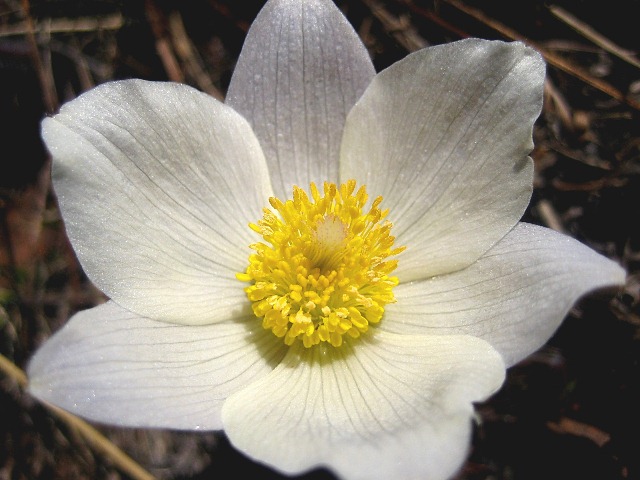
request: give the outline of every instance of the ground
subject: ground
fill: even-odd
[[[470,36],[493,39],[524,40],[542,52],[548,63],[545,105],[534,132],[535,190],[524,220],[563,231],[624,266],[629,274],[625,287],[593,293],[577,303],[555,335],[534,355],[510,369],[503,389],[477,408],[479,417],[470,456],[456,480],[598,479],[609,480],[640,478],[640,343],[639,339],[640,253],[640,69],[637,14],[638,1],[595,2],[560,0],[554,3],[532,0],[483,2],[479,0],[347,0],[337,1],[366,44],[379,71],[413,50]],[[23,392],[19,371],[10,371],[12,364],[23,369],[34,350],[75,312],[105,300],[84,275],[67,241],[50,182],[49,160],[39,137],[39,121],[66,101],[97,84],[116,78],[139,78],[185,82],[222,99],[247,29],[263,2],[223,0],[145,1],[0,0],[0,352],[6,360],[0,375],[0,479],[105,479],[136,478],[109,453],[89,441],[82,433]],[[235,451],[222,434],[97,428],[145,469],[159,478],[192,479],[219,478],[230,471],[252,478],[282,478]],[[315,471],[301,478],[333,479],[327,471]]]

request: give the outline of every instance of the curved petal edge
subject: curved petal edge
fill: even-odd
[[[91,420],[120,426],[204,430],[217,430],[222,428],[220,413],[223,403],[229,395],[269,373],[284,355],[283,345],[267,331],[252,329],[253,317],[245,322],[235,321],[207,326],[183,326],[154,321],[134,314],[110,301],[97,307],[78,313],[37,351],[28,365],[29,392],[39,399]]]
[[[520,223],[491,249],[466,269],[447,275],[437,276],[431,279],[399,285],[395,291],[397,303],[388,305],[379,328],[403,334],[441,334],[462,333],[483,338],[495,347],[503,356],[508,366],[513,365],[538,349],[551,337],[575,302],[584,295],[596,289],[625,284],[626,272],[618,264],[570,237],[546,228],[524,223]]]
[[[530,200],[533,178],[533,163],[528,156],[533,147],[532,136],[533,125],[542,108],[545,65],[539,53],[521,43],[468,39],[452,43],[426,48],[408,56],[377,75],[347,118],[341,151],[341,181],[353,178],[365,184],[372,197],[383,196],[398,244],[406,246],[395,274],[404,282],[452,272],[468,266],[500,239],[519,221]]]
[[[234,275],[245,269],[253,240],[249,224],[257,219],[272,192],[264,156],[247,122],[231,108],[188,86],[174,83],[127,80],[102,84],[63,106],[58,114],[43,121],[42,131],[45,142],[53,157],[53,182],[67,232],[76,253],[89,278],[113,300],[143,316],[174,323],[205,324],[243,315],[244,291]]]
[[[375,74],[369,54],[351,25],[331,0],[270,0],[262,9],[249,31],[229,87],[226,102],[249,120],[264,150],[272,178],[275,193],[281,199],[290,197],[293,184],[306,189],[312,181],[319,185],[326,181],[337,182],[339,148],[346,116]]]
[[[340,348],[292,348],[283,361],[272,373],[231,396],[223,406],[222,417],[225,431],[233,444],[253,458],[288,474],[297,474],[318,466],[328,466],[344,479],[380,480],[392,478],[411,478],[447,479],[460,467],[468,451],[473,411],[472,402],[484,400],[501,386],[505,373],[504,364],[500,356],[487,342],[473,337],[456,335],[439,336],[397,335],[379,331],[371,331],[352,345],[343,344]]]

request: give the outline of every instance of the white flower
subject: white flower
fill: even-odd
[[[591,289],[624,283],[625,273],[619,266],[570,238],[544,228],[518,222],[529,202],[532,186],[532,126],[541,109],[544,65],[540,55],[523,45],[472,39],[418,51],[377,75],[356,34],[330,0],[270,0],[252,26],[224,104],[183,85],[130,80],[102,85],[62,107],[59,114],[43,121],[43,136],[54,160],[53,179],[69,237],[88,277],[112,299],[105,304],[78,314],[37,352],[29,367],[32,394],[88,419],[122,425],[184,429],[223,429],[237,449],[285,473],[298,473],[324,464],[346,479],[448,478],[460,467],[468,450],[474,402],[484,400],[501,386],[505,369],[537,349],[550,337],[574,301]],[[309,279],[280,281],[273,269],[247,271],[252,244],[262,241],[259,232],[285,251],[292,245],[328,270],[356,258],[344,284],[330,278],[325,289],[305,290]],[[311,182],[348,183],[336,203],[351,201],[349,179],[380,197],[392,226],[373,239],[354,225],[366,220],[371,231],[385,213],[371,205],[305,216],[314,199],[283,205],[295,186],[308,190]],[[269,236],[279,220],[272,213],[259,220],[272,195],[272,209],[289,211],[297,240]],[[285,288],[261,307],[262,292],[253,298],[253,309],[275,323],[265,329],[252,310],[251,282],[265,281],[254,289]],[[301,266],[282,252],[281,269]],[[367,251],[344,246],[351,241],[369,242]],[[389,290],[371,294],[371,285],[388,282]],[[345,322],[331,338],[327,324]],[[300,336],[279,338],[295,327]]]

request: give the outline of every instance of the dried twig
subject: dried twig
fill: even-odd
[[[175,50],[185,66],[186,71],[195,81],[198,87],[204,92],[220,100],[224,100],[224,95],[213,84],[210,77],[205,70],[203,63],[186,32],[183,23],[182,18],[178,12],[173,12],[168,19],[169,29]]]
[[[113,68],[111,63],[107,61],[102,61],[96,58],[82,52],[79,45],[75,42],[62,41],[58,40],[55,37],[50,39],[49,47],[51,52],[62,55],[68,58],[77,65],[82,64],[82,68],[89,69],[86,73],[90,79],[97,77],[98,81],[93,83],[101,83],[113,77]]]
[[[560,91],[559,91],[551,80],[547,77],[544,84],[544,90],[545,100],[547,104],[552,103],[559,118],[563,125],[568,129],[573,130],[575,126],[574,123],[572,109]]]
[[[58,98],[55,87],[55,84],[51,68],[46,68],[39,51],[34,32],[34,24],[30,12],[30,4],[29,0],[21,0],[22,7],[25,18],[25,22],[27,29],[26,34],[30,47],[30,53],[34,67],[37,73],[41,87],[45,107],[48,113],[53,113],[57,109],[58,103]]]
[[[81,87],[84,92],[90,89],[96,85],[93,79],[87,62],[82,54],[78,53],[75,57],[75,61],[76,69]],[[73,38],[71,44],[78,52],[82,52],[78,45],[77,39]]]
[[[553,5],[549,7],[552,14],[567,24],[579,33],[592,42],[603,49],[635,67],[640,68],[640,61],[633,57],[635,53],[619,46],[567,11],[557,5]]]
[[[363,3],[368,6],[372,13],[382,24],[387,32],[393,36],[399,44],[401,44],[407,51],[412,52],[423,48],[428,45],[425,39],[420,36],[410,22],[397,18],[392,15],[376,0],[363,0]]]
[[[476,8],[470,7],[459,0],[443,0],[443,1],[480,22],[490,27],[505,37],[511,40],[518,40],[528,44],[540,52],[549,64],[579,79],[587,84],[617,100],[622,102],[635,109],[640,110],[640,103],[632,98],[628,97],[619,90],[608,83],[591,75],[583,69],[577,66],[557,55],[543,48],[539,45],[523,36],[514,30],[491,18]]]
[[[156,50],[163,64],[169,80],[180,83],[184,83],[184,75],[176,58],[172,49],[170,41],[164,29],[164,20],[162,12],[158,8],[153,0],[145,0],[145,7],[146,13],[153,33],[156,40]]]
[[[545,225],[552,229],[562,233],[566,233],[566,230],[558,214],[554,208],[551,202],[545,199],[542,199],[537,203],[536,208],[539,214]]]
[[[155,477],[144,469],[96,429],[81,419],[59,408],[49,404],[43,403],[49,410],[72,429],[82,436],[93,449],[110,460],[120,469],[132,478],[138,480],[154,480]],[[20,388],[24,389],[27,387],[28,380],[25,372],[0,353],[0,370],[7,376],[15,381]]]
[[[547,425],[549,429],[557,433],[564,434],[568,434],[586,438],[590,440],[600,447],[602,447],[610,441],[610,435],[607,433],[593,426],[566,417],[562,417],[557,423],[552,422],[548,422]]]
[[[119,12],[105,17],[87,18],[83,17],[74,19],[72,18],[50,19],[36,23],[27,21],[13,25],[0,25],[0,37],[17,36],[23,36],[32,33],[41,33],[46,31],[50,33],[71,33],[92,32],[104,30],[117,30],[121,28],[123,24],[123,17]]]
[[[427,19],[433,23],[461,38],[465,38],[470,36],[468,33],[461,29],[456,25],[444,19],[435,12],[423,7],[418,6],[411,0],[398,0],[411,11]]]

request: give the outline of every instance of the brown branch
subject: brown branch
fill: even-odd
[[[163,13],[159,9],[153,0],[145,0],[145,7],[146,13],[154,36],[156,41],[155,44],[157,52],[165,69],[169,80],[180,83],[184,83],[184,75],[172,49],[171,44],[164,27],[165,21]]]

